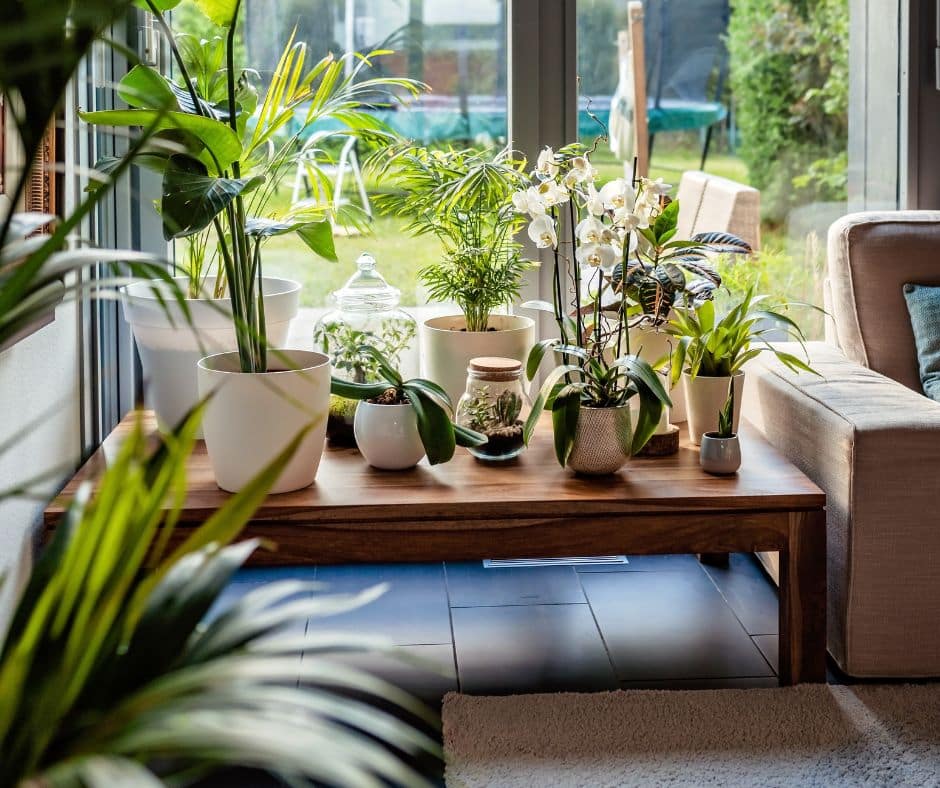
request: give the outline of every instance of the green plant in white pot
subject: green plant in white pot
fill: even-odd
[[[533,264],[523,259],[515,236],[524,224],[513,209],[512,194],[523,186],[525,162],[515,159],[510,150],[430,150],[406,144],[375,155],[370,162],[382,178],[392,180],[400,190],[375,199],[380,210],[411,219],[407,230],[416,235],[433,234],[443,245],[443,258],[418,272],[432,300],[456,303],[462,314],[428,319],[421,327],[422,374],[442,386],[453,402],[458,401],[464,390],[469,360],[475,357],[506,357],[524,361],[535,340],[535,323],[530,317],[495,313],[502,307],[510,307],[518,299],[523,275]]]
[[[804,348],[804,360],[774,345],[766,336],[772,332],[780,332],[779,326],[784,326],[787,336],[804,346],[805,338],[796,322],[780,310],[788,305],[763,308],[768,297],[756,295],[751,288],[744,295],[734,300],[724,314],[717,314],[714,301],[706,301],[691,309],[676,310],[666,329],[676,340],[672,361],[673,382],[681,379],[686,398],[689,438],[693,444],[700,445],[702,435],[717,430],[718,415],[728,397],[729,385],[733,385],[734,395],[733,431],[737,432],[744,382],[744,364],[764,352],[771,352],[790,369],[815,373],[808,363]]]
[[[456,446],[479,446],[486,443],[487,437],[452,422],[452,404],[445,391],[435,383],[420,378],[405,380],[385,355],[374,347],[363,345],[358,348],[358,355],[374,364],[377,382],[358,383],[335,377],[332,381],[332,390],[335,395],[351,400],[358,400],[354,422],[355,439],[361,453],[371,466],[385,470],[403,470],[413,467],[426,455],[431,466],[452,460]]]
[[[280,216],[261,216],[265,204],[296,157],[301,130],[281,143],[278,138],[304,107],[302,130],[321,120],[341,119],[347,128],[381,136],[380,124],[363,108],[363,100],[389,94],[392,85],[415,91],[415,82],[391,79],[360,79],[370,60],[347,55],[357,63],[349,74],[345,62],[328,56],[308,67],[305,46],[289,41],[263,99],[259,101],[248,74],[235,68],[234,53],[240,1],[197,0],[211,21],[226,28],[223,102],[200,94],[161,11],[176,6],[176,0],[146,1],[169,38],[183,84],[179,85],[147,67],[135,67],[119,86],[132,109],[83,114],[87,121],[110,126],[137,126],[158,116],[161,128],[183,147],[180,152],[148,154],[140,163],[163,169],[163,191],[161,212],[166,238],[187,238],[211,228],[225,279],[236,348],[203,357],[196,366],[197,396],[213,394],[202,427],[217,483],[228,492],[240,489],[301,430],[307,430],[304,441],[270,491],[285,492],[312,484],[322,452],[329,405],[329,358],[312,351],[270,349],[261,246],[270,238],[293,232],[321,257],[335,259],[331,223],[325,206],[316,205]]]
[[[186,238],[185,273],[177,282],[189,289],[188,322],[165,314],[160,296],[149,283],[132,286],[124,292],[125,315],[133,327],[141,354],[149,399],[162,423],[172,424],[197,402],[196,363],[201,357],[238,349],[241,371],[258,372],[266,367],[265,346],[283,347],[299,304],[300,285],[295,282],[263,275],[262,242],[277,235],[294,234],[318,257],[335,261],[329,203],[307,203],[277,214],[268,206],[285,174],[294,171],[303,139],[315,124],[338,121],[337,135],[364,135],[379,141],[392,138],[365,109],[363,104],[394,100],[393,89],[416,91],[416,83],[404,80],[364,77],[372,61],[354,54],[311,61],[304,43],[289,40],[263,94],[259,96],[256,71],[234,63],[234,33],[241,4],[239,0],[196,2],[213,22],[228,29],[227,38],[198,42],[184,35],[178,41],[162,13],[178,5],[178,0],[145,0],[171,44],[177,77],[173,80],[144,65],[134,66],[116,87],[129,109],[81,114],[86,122],[109,127],[133,127],[155,122],[158,128],[150,147],[137,158],[139,164],[162,172],[163,184],[160,211],[166,240]],[[304,162],[311,174],[322,179],[327,196],[330,189],[315,162],[305,154]],[[112,162],[104,159],[97,167],[107,174]]]

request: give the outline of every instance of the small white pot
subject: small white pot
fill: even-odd
[[[182,309],[163,281],[133,283],[121,289],[124,315],[134,334],[141,359],[147,404],[155,410],[159,423],[166,428],[174,427],[199,400],[196,378],[196,364],[202,357],[237,349],[229,299],[186,299],[191,325],[187,320]],[[262,281],[267,337],[272,347],[283,347],[287,342],[290,323],[299,310],[300,284],[290,280],[266,277]],[[185,293],[188,286],[188,278],[178,276],[175,281]],[[163,305],[154,293],[154,288],[164,297]]]
[[[535,322],[530,317],[510,315],[490,315],[489,322],[490,330],[483,332],[466,332],[466,319],[462,315],[429,319],[421,325],[421,364],[422,376],[442,386],[448,394],[455,408],[464,391],[467,377],[467,368],[471,359],[477,357],[498,357],[517,359],[525,365],[530,350],[535,343]]]
[[[700,461],[702,469],[710,474],[721,475],[728,475],[736,473],[741,464],[741,456],[740,443],[737,435],[727,438],[718,437],[717,433],[705,433],[702,437],[702,441],[700,449]]]
[[[581,406],[573,447],[567,464],[569,468],[577,473],[587,475],[606,475],[615,473],[625,465],[631,456],[632,434],[631,410],[629,405],[612,408],[596,408]]]
[[[356,442],[362,455],[371,466],[385,470],[401,470],[413,467],[425,456],[425,450],[420,438],[415,411],[410,404],[386,405],[360,401],[357,407],[354,422],[354,431]]]
[[[197,369],[198,394],[201,398],[214,393],[207,405],[203,423],[206,445],[218,487],[236,493],[253,479],[306,427],[309,431],[271,489],[270,493],[281,493],[304,488],[313,483],[324,447],[330,395],[330,361],[325,354],[294,349],[268,352],[269,371],[264,373],[244,373],[240,371],[238,352],[230,352],[213,355],[200,360]]]
[[[687,373],[683,373],[682,382],[687,408],[689,439],[695,445],[700,445],[702,434],[717,431],[720,411],[724,408],[728,397],[731,377],[708,377],[699,375],[692,379]],[[740,371],[734,377],[734,388],[735,398],[733,420],[733,431],[738,432],[745,373]]]

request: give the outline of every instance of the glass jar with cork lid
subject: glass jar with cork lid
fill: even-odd
[[[457,405],[455,417],[458,424],[488,436],[487,444],[467,449],[475,458],[490,461],[502,461],[517,457],[524,450],[523,425],[531,407],[523,383],[521,362],[514,359],[495,357],[480,357],[471,359],[467,372],[466,390]]]

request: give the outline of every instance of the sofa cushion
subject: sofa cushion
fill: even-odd
[[[917,352],[921,382],[925,394],[935,400],[940,401],[940,288],[907,283],[904,287],[904,294],[910,316]]]

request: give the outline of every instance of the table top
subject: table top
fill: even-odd
[[[679,453],[666,458],[634,458],[616,475],[605,477],[580,477],[558,466],[553,450],[550,419],[542,421],[528,449],[517,460],[496,464],[480,463],[460,447],[451,463],[430,467],[425,460],[409,471],[379,471],[368,466],[356,449],[327,447],[314,485],[303,490],[268,497],[258,510],[254,521],[337,523],[356,520],[408,521],[420,529],[420,521],[540,517],[583,515],[776,512],[823,508],[826,495],[746,424],[741,429],[743,464],[737,476],[711,477],[699,468],[698,448],[689,443],[683,426]],[[204,444],[200,440],[188,464],[189,489],[180,520],[181,524],[202,522],[230,496],[216,486]],[[55,525],[80,482],[99,476],[133,424],[134,414],[128,415],[45,511],[45,524]],[[152,413],[141,414],[146,430],[156,430]]]

